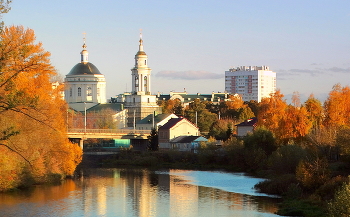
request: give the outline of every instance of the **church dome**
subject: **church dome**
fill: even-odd
[[[96,66],[89,62],[85,63],[79,63],[74,66],[68,74],[69,75],[86,75],[101,74],[99,70],[98,70]]]
[[[143,51],[138,51],[136,55],[136,56],[141,55],[145,55],[147,54]]]

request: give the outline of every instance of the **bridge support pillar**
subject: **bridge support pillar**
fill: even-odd
[[[80,139],[79,141],[79,145],[82,150],[83,150],[83,143],[84,139]]]

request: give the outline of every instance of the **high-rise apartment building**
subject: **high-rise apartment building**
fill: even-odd
[[[242,97],[243,101],[255,100],[258,102],[260,102],[262,98],[267,97],[272,93],[276,91],[276,72],[270,71],[268,66],[240,66],[242,67],[232,68],[228,70],[230,71],[225,71],[225,91],[232,94],[238,94]]]

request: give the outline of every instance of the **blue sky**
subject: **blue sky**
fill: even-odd
[[[317,0],[244,0],[186,0],[171,1],[165,0],[129,1],[101,0],[62,0],[58,1],[20,0],[13,0],[11,12],[2,16],[6,25],[22,25],[35,30],[37,38],[51,54],[52,63],[64,77],[79,60],[83,42],[83,32],[87,32],[86,37],[89,54],[89,61],[93,63],[107,79],[107,97],[111,97],[123,92],[131,90],[131,69],[134,65],[134,56],[138,49],[139,32],[142,28],[144,43],[144,47],[149,59],[148,63],[152,70],[152,93],[185,90],[190,93],[207,93],[224,91],[224,72],[231,67],[247,65],[266,65],[277,74],[277,86],[289,101],[293,92],[298,91],[303,101],[312,93],[321,100],[325,100],[333,85],[339,83],[344,86],[350,85],[350,0],[335,0],[329,1]]]

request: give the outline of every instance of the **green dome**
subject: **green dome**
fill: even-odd
[[[97,74],[101,74],[99,70],[98,70],[96,66],[91,63],[87,62],[89,63],[79,63],[74,66],[68,74],[69,75],[86,75],[84,74],[90,75]]]

